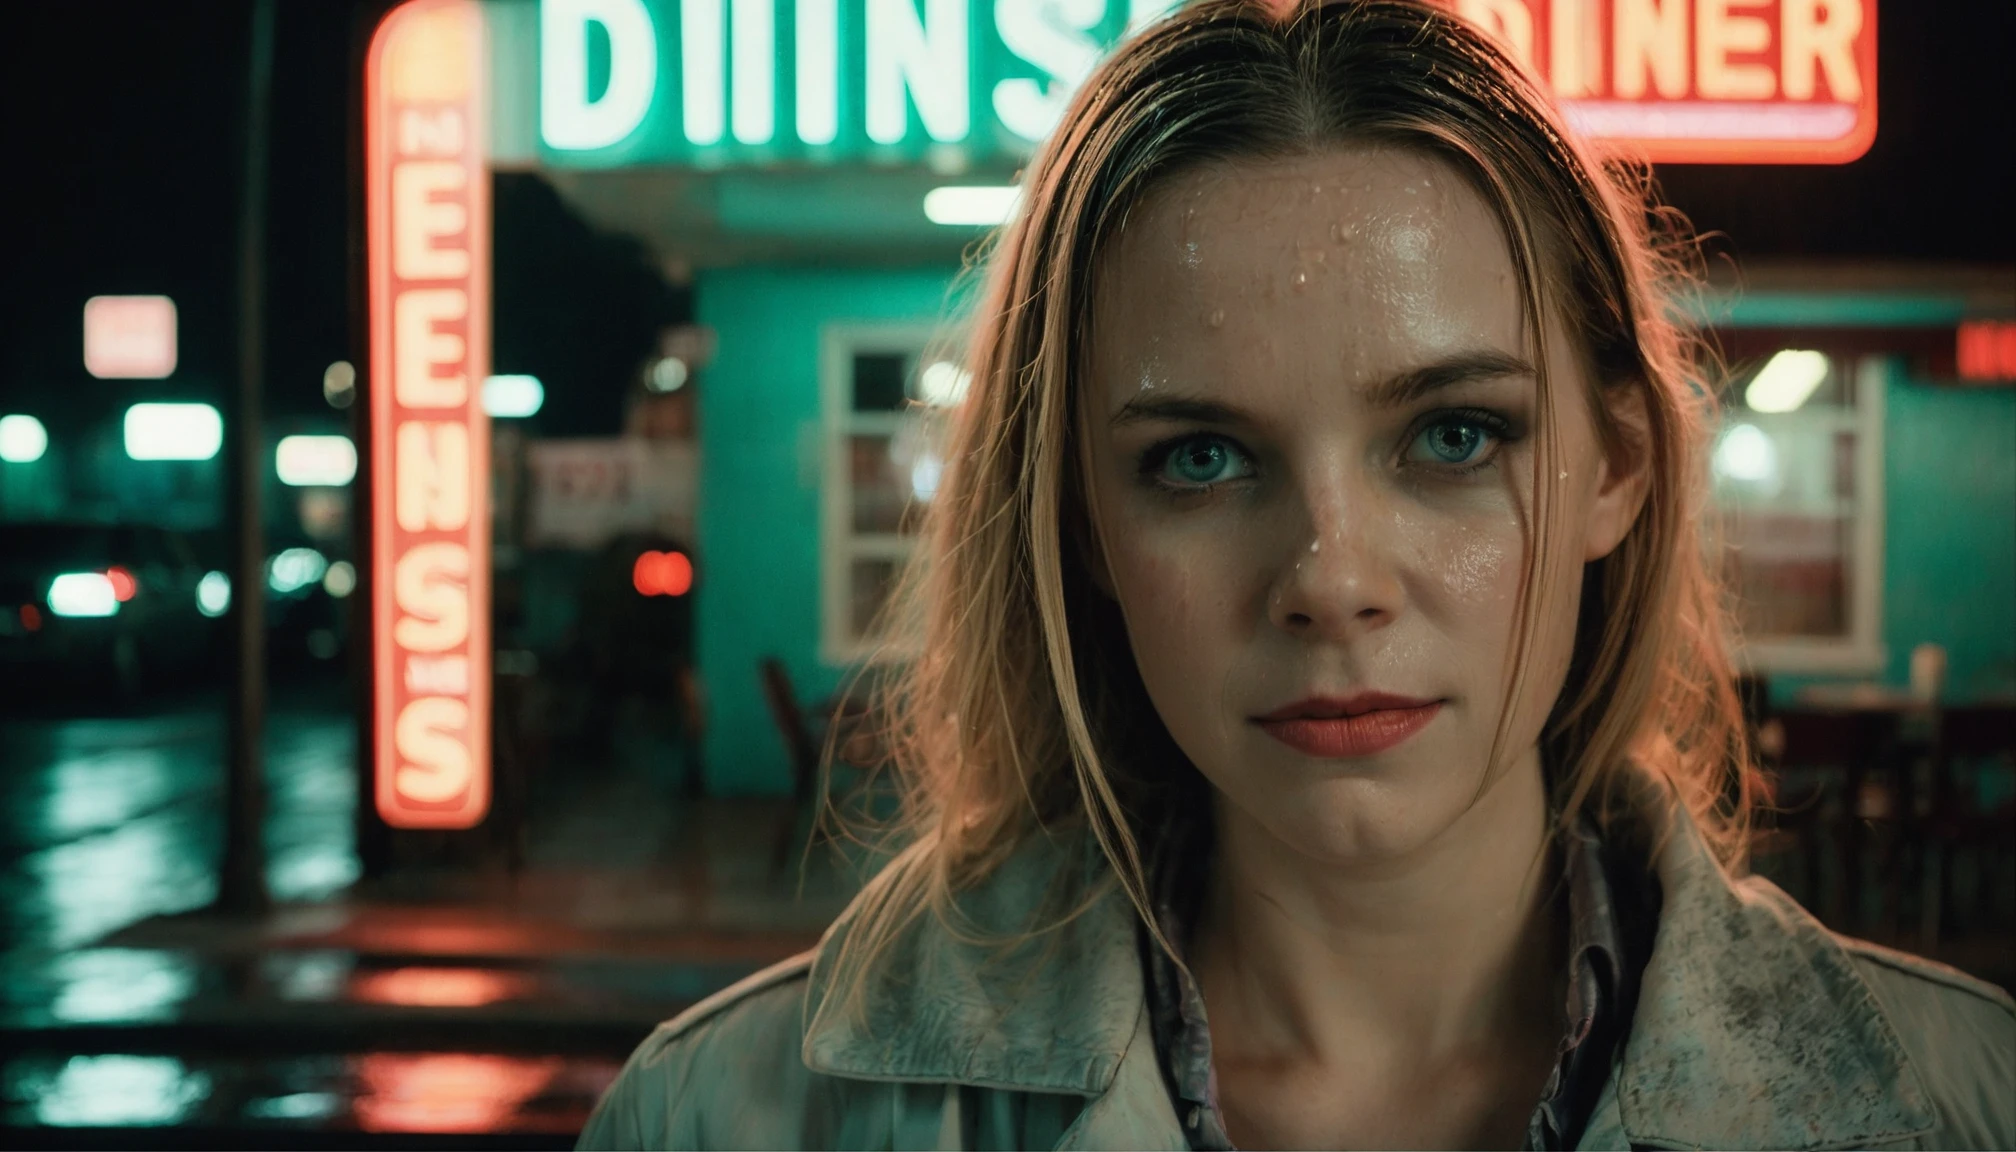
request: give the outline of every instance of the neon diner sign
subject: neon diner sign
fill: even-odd
[[[484,37],[481,7],[473,0],[411,0],[384,18],[372,41],[367,80],[367,197],[371,346],[370,407],[374,769],[376,809],[389,825],[410,828],[466,828],[480,821],[490,805],[489,429],[479,396],[489,351],[489,172],[482,144]]]
[[[541,159],[559,166],[607,167],[641,163],[746,164],[918,158],[949,151],[969,159],[1019,159],[1054,126],[1071,94],[1119,39],[1176,6],[1182,0],[540,0],[537,54]],[[1490,32],[1562,101],[1567,117],[1588,135],[1656,161],[1841,163],[1865,153],[1875,133],[1876,0],[1441,0],[1448,7]]]

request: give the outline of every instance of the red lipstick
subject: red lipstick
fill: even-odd
[[[1345,697],[1313,697],[1293,703],[1252,720],[1270,735],[1304,754],[1321,758],[1348,758],[1370,756],[1396,747],[1431,722],[1442,706],[1439,700],[1401,697],[1386,693],[1368,692]]]

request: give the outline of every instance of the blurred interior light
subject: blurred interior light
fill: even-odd
[[[679,390],[687,383],[689,376],[689,368],[685,361],[675,356],[668,356],[659,360],[653,365],[647,378],[647,386],[651,391],[659,393],[669,393]]]
[[[1718,475],[1731,480],[1753,483],[1768,483],[1778,477],[1778,463],[1776,446],[1767,433],[1752,424],[1742,423],[1733,426],[1726,431],[1714,451],[1713,466]]]
[[[46,428],[37,417],[21,414],[11,414],[0,418],[0,462],[24,464],[36,462],[45,454],[48,444]]]
[[[349,361],[337,360],[324,369],[323,389],[326,402],[338,409],[349,408],[354,401],[356,372],[353,365]]]
[[[196,598],[199,611],[205,616],[212,618],[221,617],[228,610],[231,599],[231,584],[229,576],[222,571],[208,571],[199,581],[196,590]]]
[[[52,614],[65,617],[110,617],[118,612],[120,602],[113,581],[103,573],[62,573],[52,581],[46,598]]]
[[[931,190],[924,198],[924,213],[933,223],[950,226],[995,226],[1006,222],[1019,204],[1020,190],[1013,186],[948,186]]]
[[[955,406],[962,402],[972,382],[972,377],[970,373],[947,361],[937,361],[924,368],[919,379],[921,397],[926,403],[936,406]]]
[[[177,312],[173,301],[164,295],[139,296],[98,296],[88,299],[84,308],[84,362],[88,373],[99,379],[159,379],[172,375],[177,363]]]
[[[108,569],[105,574],[113,589],[115,598],[122,603],[129,602],[138,591],[138,581],[132,572],[124,567],[115,565]]]
[[[525,418],[536,414],[543,407],[544,393],[543,385],[537,377],[526,375],[496,375],[487,378],[484,383],[482,397],[485,413],[494,418]]]
[[[340,560],[330,564],[323,578],[324,590],[331,596],[338,599],[347,598],[355,589],[357,580],[355,567],[348,561]]]
[[[1829,370],[1829,360],[1822,352],[1806,350],[1784,350],[1775,354],[1758,372],[1745,390],[1745,402],[1751,410],[1767,413],[1780,413],[1794,411],[1804,404],[1826,377]]]
[[[328,569],[327,559],[313,548],[297,547],[284,550],[270,558],[267,566],[269,587],[277,594],[289,594],[323,581]]]
[[[693,568],[688,557],[677,551],[666,552],[648,551],[639,556],[633,567],[633,585],[640,594],[647,596],[681,596],[690,591],[693,581]]]
[[[282,484],[299,487],[320,486],[335,487],[350,484],[357,469],[357,457],[354,445],[347,437],[339,435],[293,435],[281,438],[276,449],[276,468]]]
[[[934,497],[942,477],[943,465],[935,456],[927,454],[920,457],[912,466],[910,475],[913,494],[917,500],[929,503]]]
[[[40,610],[33,604],[24,604],[19,607],[19,618],[24,629],[31,633],[38,632],[42,626],[42,616]]]
[[[124,418],[124,445],[128,456],[135,460],[171,460],[202,461],[214,458],[221,448],[223,431],[222,419],[216,407],[200,403],[141,403],[129,407]]]

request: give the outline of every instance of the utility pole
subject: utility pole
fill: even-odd
[[[233,419],[225,421],[229,466],[227,486],[235,549],[231,611],[235,648],[235,683],[231,699],[225,848],[217,907],[230,914],[263,914],[269,906],[264,838],[266,799],[263,750],[266,705],[265,568],[262,493],[265,471],[263,416],[266,220],[271,86],[275,12],[274,0],[252,0],[239,253],[239,369]]]

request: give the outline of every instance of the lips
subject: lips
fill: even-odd
[[[1315,697],[1293,703],[1252,720],[1265,732],[1298,751],[1318,758],[1350,758],[1374,755],[1400,745],[1431,722],[1440,709],[1442,701],[1368,692],[1342,698]]]

